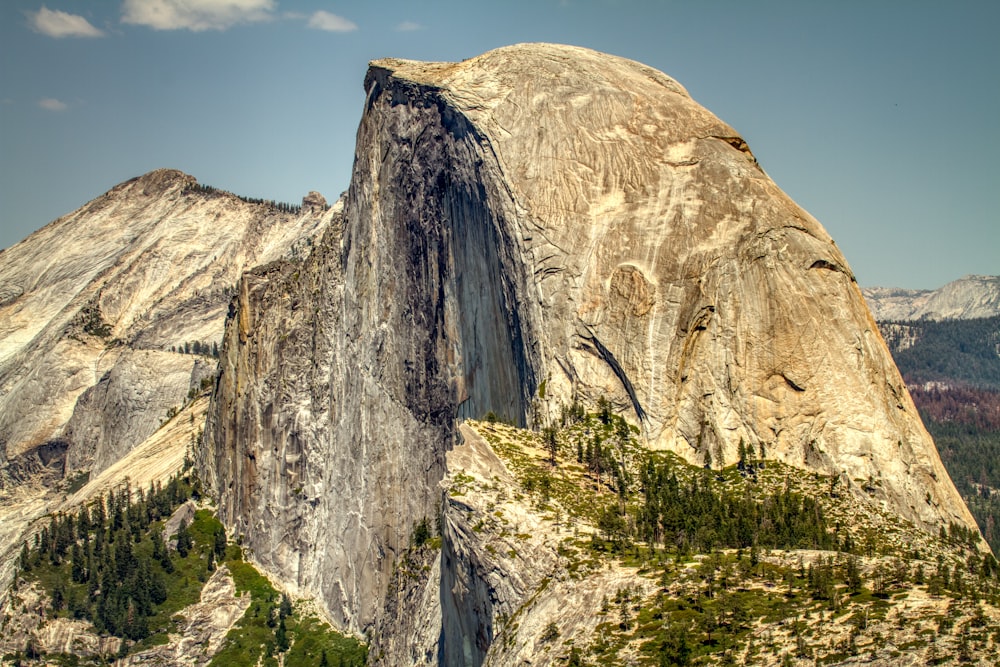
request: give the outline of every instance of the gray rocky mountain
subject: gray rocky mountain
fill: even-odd
[[[447,454],[460,440],[455,419],[494,413],[519,424],[543,425],[575,401],[591,406],[604,396],[639,428],[648,447],[675,452],[688,461],[719,466],[736,462],[741,446],[767,450],[767,457],[836,477],[857,490],[861,482],[880,504],[929,531],[951,522],[974,527],[902,383],[844,258],[819,223],[792,202],[765,174],[738,133],[693,101],[677,81],[638,63],[577,48],[535,44],[503,48],[460,63],[373,61],[368,74],[353,177],[342,213],[306,260],[273,264],[245,275],[227,328],[220,377],[199,462],[220,499],[222,517],[247,539],[259,563],[304,590],[318,595],[341,626],[360,633],[382,625],[383,597],[418,520],[439,515]],[[463,535],[446,520],[440,566],[440,613],[444,664],[478,664],[489,649],[489,616],[499,612],[495,582],[516,576],[500,563],[482,571],[463,554]]]
[[[961,319],[992,317],[1000,315],[1000,276],[967,275],[935,290],[916,290],[881,287],[862,288],[862,292],[876,320],[881,321]]]
[[[219,344],[230,297],[244,269],[287,255],[294,246],[304,250],[323,216],[312,208],[304,215],[284,214],[265,204],[250,204],[226,193],[197,189],[194,178],[173,170],[160,170],[120,185],[75,212],[57,220],[16,245],[0,252],[0,290],[5,296],[0,315],[0,463],[31,457],[39,446],[67,447],[70,468],[99,472],[153,432],[171,407],[180,406],[190,388],[214,373],[215,361],[171,351],[193,341]]]
[[[174,170],[158,170],[120,185],[0,253],[0,417],[0,497],[10,512],[0,524],[0,547],[17,548],[20,531],[58,502],[35,484],[79,472],[96,476],[152,436],[166,419],[214,377],[217,361],[204,354],[183,354],[184,345],[196,341],[208,351],[221,340],[230,300],[241,274],[249,267],[280,258],[307,254],[316,233],[335,214],[317,194],[300,213],[281,211],[266,203],[248,203],[231,194],[198,185],[194,178]]]

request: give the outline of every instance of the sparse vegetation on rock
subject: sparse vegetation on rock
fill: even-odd
[[[538,618],[537,641],[551,648],[551,664],[581,665],[798,664],[834,664],[863,657],[891,664],[904,654],[910,660],[956,664],[967,656],[986,665],[1000,658],[1000,570],[992,555],[978,550],[978,535],[957,524],[933,537],[874,504],[862,488],[846,489],[835,479],[747,455],[741,463],[718,471],[690,465],[670,453],[645,451],[634,431],[625,439],[616,434],[617,416],[599,412],[575,419],[556,429],[557,459],[553,465],[549,432],[532,432],[497,423],[472,423],[513,476],[513,486],[458,469],[451,474],[464,506],[473,508],[463,521],[477,527],[481,541],[497,546],[530,516],[559,558],[544,580],[569,577],[580,590],[597,583],[609,567],[631,569],[633,583],[606,590],[594,623],[567,622],[575,613],[565,601],[557,612],[545,604],[547,586],[522,599],[513,621],[506,623],[486,664],[505,664],[532,630],[534,609],[549,610]],[[603,454],[604,468],[577,461],[583,442]]]

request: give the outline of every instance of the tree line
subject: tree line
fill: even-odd
[[[169,350],[175,353],[201,355],[219,359],[219,348],[217,342],[207,343],[209,342],[195,341],[185,341],[182,345],[170,346]]]
[[[183,194],[196,193],[206,194],[214,196],[223,195],[233,196],[247,203],[267,206],[277,211],[296,215],[301,213],[302,207],[300,204],[292,204],[268,199],[247,197],[207,185],[197,183],[184,187]]]
[[[906,381],[911,384],[922,384],[933,381],[938,381],[1000,391],[1000,317],[974,319],[958,320],[896,322],[880,322],[880,327],[888,339],[891,335],[890,330],[894,325],[907,327],[917,334],[915,342],[905,349],[893,349],[893,358]]]

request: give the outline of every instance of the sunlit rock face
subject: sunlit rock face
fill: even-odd
[[[306,251],[327,213],[320,203],[299,214],[241,200],[233,195],[199,186],[193,177],[174,170],[158,170],[120,185],[0,253],[0,465],[0,482],[15,482],[51,462],[47,452],[58,450],[58,463],[70,470],[102,471],[156,430],[171,408],[179,408],[202,379],[214,375],[215,362],[206,356],[173,352],[195,341],[209,346],[220,343],[229,301],[241,274],[250,266]]]
[[[951,521],[974,525],[923,427],[842,255],[820,224],[791,201],[765,174],[738,133],[693,101],[678,82],[641,64],[575,47],[535,44],[503,48],[458,64],[381,60],[370,64],[350,190],[324,237],[304,261],[274,263],[244,276],[228,320],[221,373],[199,463],[219,495],[224,519],[244,535],[258,562],[321,598],[341,626],[361,632],[376,625],[396,558],[405,549],[415,521],[440,513],[438,482],[446,472],[445,454],[456,442],[456,420],[492,412],[521,424],[539,424],[575,400],[592,405],[603,395],[641,427],[650,447],[672,449],[694,463],[732,464],[743,448],[864,485],[902,516],[930,529]],[[445,607],[443,628],[465,627]],[[441,563],[441,581],[461,581]],[[445,545],[445,553],[462,554],[461,545]]]

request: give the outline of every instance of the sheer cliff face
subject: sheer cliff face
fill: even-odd
[[[159,170],[124,183],[0,253],[0,465],[0,484],[65,457],[69,469],[103,470],[156,430],[170,408],[182,405],[190,388],[214,372],[214,364],[200,357],[168,351],[189,341],[220,342],[230,295],[245,268],[288,254],[295,244],[306,244],[322,221],[321,210],[310,209],[301,215],[280,212],[269,206],[246,203],[227,193],[198,191],[194,178],[173,170]]]
[[[974,525],[919,420],[844,259],[822,227],[770,182],[736,132],[697,104],[671,78],[637,63],[576,48],[521,44],[456,64],[379,60],[370,66],[353,176],[341,220],[305,262],[274,265],[245,276],[227,331],[225,356],[202,462],[218,490],[226,519],[238,526],[260,562],[321,596],[344,625],[360,631],[373,623],[396,555],[405,545],[415,520],[438,513],[438,482],[455,435],[455,418],[494,412],[524,424],[577,399],[591,404],[604,395],[641,425],[651,447],[671,448],[693,462],[732,463],[742,443],[793,464],[866,482],[898,513],[927,527],[953,520]]]
[[[340,225],[334,224],[306,262],[270,266],[245,276],[229,327],[204,466],[213,471],[225,519],[245,534],[257,560],[307,590],[320,592],[335,620],[358,632],[373,624],[398,554],[408,546],[414,522],[439,515],[445,451],[452,445],[457,414],[479,415],[491,409],[524,421],[536,383],[537,355],[528,343],[539,338],[526,329],[533,304],[518,245],[496,208],[502,183],[483,166],[483,140],[465,117],[455,114],[435,92],[372,71],[367,108],[359,130],[355,172]]]

